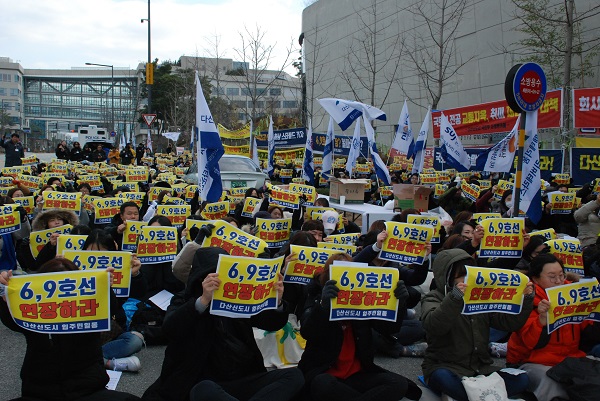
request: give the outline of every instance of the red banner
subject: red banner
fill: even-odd
[[[446,115],[456,132],[458,136],[475,135],[483,135],[509,132],[513,127],[516,121],[517,115],[507,104],[506,100],[501,100],[492,102],[475,105],[443,110],[444,115]],[[539,110],[538,121],[538,128],[560,128],[562,121],[562,90],[559,89],[547,92],[545,100]],[[434,138],[440,138],[440,124],[442,111],[433,111],[432,114]]]
[[[586,88],[584,89],[573,89],[573,103],[574,107],[573,114],[573,124],[575,128],[600,128],[600,88]]]

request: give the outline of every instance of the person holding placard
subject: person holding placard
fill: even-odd
[[[113,216],[111,223],[104,227],[104,230],[110,233],[113,239],[117,244],[119,249],[121,248],[123,240],[123,234],[126,229],[126,221],[139,221],[140,213],[138,205],[134,202],[125,202],[121,204],[119,213]]]
[[[307,305],[302,319],[301,334],[307,341],[299,366],[305,377],[307,390],[315,401],[333,401],[362,400],[393,401],[406,397],[412,400],[418,400],[422,392],[414,382],[400,375],[387,371],[374,363],[373,331],[390,334],[398,332],[401,323],[374,319],[330,321],[331,301],[338,296],[339,289],[335,280],[329,280],[329,269],[335,260],[350,261],[350,256],[340,253],[329,257],[322,272],[316,275],[308,287]],[[397,315],[404,315],[409,294],[403,281],[398,281],[394,289],[394,295],[398,300]]]
[[[515,375],[500,371],[500,367],[494,366],[488,350],[488,344],[491,327],[505,331],[516,331],[524,325],[532,309],[533,299],[533,284],[528,284],[525,290],[525,297],[521,311],[517,316],[503,313],[483,313],[467,316],[461,314],[464,306],[463,299],[467,286],[464,282],[467,265],[475,266],[475,261],[461,248],[440,251],[433,262],[433,270],[436,289],[429,292],[421,301],[422,313],[421,319],[426,332],[428,345],[422,365],[425,381],[429,387],[438,393],[442,393],[459,401],[468,401],[468,397],[460,378],[471,377],[483,374],[487,376],[498,371],[504,381],[509,398],[527,389],[528,379],[525,373]]]
[[[600,338],[600,323],[587,320],[577,324],[567,324],[548,334],[548,313],[552,313],[552,306],[547,296],[546,289],[568,284],[562,261],[552,254],[541,254],[533,259],[530,264],[529,275],[532,281],[536,284],[535,289],[534,309],[523,327],[511,335],[508,343],[507,364],[517,366],[528,373],[530,380],[529,390],[534,393],[538,400],[552,400],[558,397],[568,399],[565,385],[561,384],[547,376],[546,372],[553,366],[558,364],[568,357],[575,358],[585,357],[586,353],[581,350],[581,340],[586,336]]]
[[[252,326],[269,331],[279,330],[286,324],[288,315],[287,306],[281,299],[284,290],[281,275],[275,286],[280,304],[278,309],[265,310],[248,318],[230,318],[211,314],[210,309],[213,293],[222,283],[216,272],[220,255],[228,255],[224,249],[216,247],[203,247],[196,252],[196,257],[204,263],[193,265],[183,298],[173,298],[161,329],[169,340],[160,377],[147,389],[142,398],[147,401],[163,401],[246,400],[250,399],[261,400],[284,401],[292,399],[304,384],[302,374],[297,368],[279,369],[267,372],[263,364],[263,358],[254,339]]]
[[[598,214],[600,211],[600,197],[597,198],[586,203],[574,212],[574,218],[578,225],[578,233],[577,237],[581,242],[582,248],[596,243],[600,230],[600,215]]]

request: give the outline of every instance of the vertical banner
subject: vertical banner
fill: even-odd
[[[349,320],[369,320],[374,319],[396,322],[398,309],[398,300],[393,293],[399,278],[399,270],[392,268],[367,266],[363,267],[338,265],[330,265],[330,280],[336,280],[339,291],[337,297],[331,300],[330,321]]]
[[[213,299],[210,305],[210,314],[238,318],[248,318],[259,313],[264,310],[277,309],[279,300],[274,286],[278,279],[278,275],[283,266],[284,256],[274,259],[251,258],[221,254],[219,258],[217,270],[221,284],[213,294]]]
[[[7,303],[12,316],[16,324],[24,329],[44,334],[79,333],[106,331],[110,330],[109,279],[108,273],[104,271],[72,271],[63,272],[13,276],[10,280],[7,290]]]
[[[466,315],[491,312],[514,314],[518,314],[521,312],[524,296],[524,291],[529,279],[525,274],[512,270],[485,268],[466,266],[467,273],[465,280],[467,287],[464,297],[464,304],[462,314]]]

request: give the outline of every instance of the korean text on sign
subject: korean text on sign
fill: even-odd
[[[213,224],[214,226],[214,221],[208,220],[203,220],[187,219],[185,225],[186,230],[187,228],[186,238],[188,241],[193,240],[195,239],[190,237],[190,229],[194,227],[199,229],[209,224]]]
[[[215,227],[211,236],[205,238],[202,244],[203,247],[220,247],[227,251],[230,255],[237,256],[243,256],[256,257],[267,250],[267,243],[260,239],[241,230],[226,222],[221,220],[213,221]]]
[[[175,227],[153,226],[142,226],[140,232],[138,239],[137,254],[142,263],[153,264],[173,261],[177,252],[177,230]]]
[[[204,208],[201,213],[201,215],[204,219],[211,220],[216,220],[221,219],[229,214],[229,202],[224,201],[222,202],[218,202],[210,203],[206,204]]]
[[[80,216],[81,206],[81,193],[68,193],[53,191],[47,191],[42,193],[43,201],[43,209],[45,210],[54,208],[73,211],[76,215]]]
[[[386,239],[383,243],[383,247],[379,255],[380,260],[381,259],[408,264],[423,264],[426,252],[426,243],[431,241],[434,231],[433,227],[413,224],[389,222],[385,223],[388,235]]]
[[[362,267],[340,265],[330,265],[330,279],[336,280],[339,288],[338,297],[331,300],[330,320],[367,320],[374,319],[392,321],[396,321],[397,317],[398,302],[393,293],[399,278],[399,271],[394,268],[374,267],[370,266]]]
[[[55,233],[64,234],[69,234],[73,226],[71,225],[64,225],[59,227],[39,231],[35,231],[30,234],[30,249],[34,258],[36,258],[41,250],[49,241],[51,234]]]
[[[440,243],[440,234],[441,222],[438,216],[417,215],[407,215],[407,223],[412,224],[430,226],[434,229],[433,235],[431,239],[431,243]]]
[[[524,222],[523,218],[502,218],[500,219],[488,219],[480,222],[484,229],[484,235],[481,243],[479,256],[483,258],[492,257],[519,258],[522,256],[523,242],[523,236]]]
[[[289,240],[290,236],[292,222],[292,218],[284,219],[268,219],[256,218],[256,226],[258,230],[256,234],[257,237],[266,242],[269,248],[280,248]]]
[[[322,271],[327,260],[332,255],[343,253],[343,251],[332,249],[321,249],[312,247],[293,245],[291,245],[291,253],[296,255],[296,259],[290,262],[287,266],[285,271],[284,282],[290,283],[309,284],[314,275]]]
[[[137,244],[139,235],[141,231],[141,227],[147,226],[147,223],[142,221],[131,221],[129,220],[125,222],[125,230],[123,233],[121,248],[124,251],[128,251],[135,252],[137,249]]]
[[[73,250],[62,253],[64,257],[72,261],[81,270],[104,269],[111,267],[115,269],[112,275],[112,289],[117,297],[129,297],[131,278],[131,253],[120,251],[113,251],[109,252],[103,251],[84,251],[80,250],[74,251]]]
[[[269,201],[270,203],[278,205],[285,208],[298,209],[299,207],[299,193],[293,193],[289,191],[278,189],[273,189],[270,194]]]
[[[109,274],[105,271],[73,271],[69,272],[48,273],[31,275],[14,276],[10,280],[7,289],[7,302],[13,319],[18,326],[31,331],[50,334],[59,333],[76,333],[106,331],[110,329],[109,284]]]
[[[548,334],[562,326],[569,324],[578,324],[586,320],[600,321],[600,285],[595,277],[593,280],[582,280],[577,283],[567,284],[546,289],[546,293],[550,302],[551,308],[548,312]]]
[[[502,217],[500,213],[474,213],[473,216],[473,220],[475,220],[478,225],[480,225],[482,221],[487,219],[494,218],[500,218]]]
[[[551,214],[568,214],[572,213],[575,203],[575,194],[571,193],[565,193],[559,192],[550,194],[550,202],[552,205]]]
[[[21,222],[20,213],[17,211],[12,211],[12,207],[11,210],[6,213],[0,214],[0,234],[5,234],[17,231],[21,228]]]
[[[327,242],[330,242],[336,244],[345,244],[352,245],[356,243],[361,234],[359,233],[350,233],[348,234],[336,234],[327,236]]]
[[[581,244],[579,240],[556,239],[545,242],[549,247],[550,253],[554,255],[563,262],[565,271],[569,272],[573,272],[583,276],[585,275],[584,270],[583,258]]]
[[[170,205],[157,205],[157,214],[165,216],[171,221],[172,225],[176,227],[180,227],[184,225],[186,219],[191,213],[191,205],[180,205],[176,206]]]
[[[219,255],[219,260],[217,270],[221,284],[218,289],[214,291],[209,313],[216,315],[234,317],[250,317],[259,313],[264,310],[276,309],[278,305],[277,293],[274,286],[278,279],[278,275],[282,267],[284,260],[284,256],[274,259],[251,258],[227,255]]]
[[[317,198],[317,193],[314,187],[309,185],[299,184],[295,183],[291,183],[289,187],[290,191],[301,195],[305,195],[307,199],[304,205],[309,206],[313,205]]]
[[[467,274],[465,280],[467,287],[464,297],[464,305],[462,313],[466,315],[490,312],[494,312],[512,314],[520,314],[524,296],[523,292],[529,280],[527,276],[519,272],[513,270],[495,269],[466,266]]]
[[[95,217],[94,224],[105,224],[110,223],[115,215],[120,213],[120,207],[123,202],[123,199],[118,198],[100,198],[93,201]]]
[[[531,236],[538,235],[545,237],[548,240],[552,240],[557,239],[557,235],[554,229],[555,228],[549,228],[547,229],[534,231],[530,233]]]
[[[57,255],[63,255],[64,251],[82,250],[86,240],[88,236],[86,235],[81,235],[63,234],[58,237],[57,242]]]
[[[352,256],[353,254],[357,252],[357,246],[348,244],[342,244],[327,242],[318,242],[316,247],[323,249],[329,249],[336,250],[347,253],[348,254]]]
[[[253,217],[253,213],[256,206],[260,204],[261,200],[256,198],[249,197],[244,200],[244,203],[241,215],[242,217],[246,217],[250,218]]]

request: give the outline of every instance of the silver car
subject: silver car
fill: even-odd
[[[219,161],[222,183],[224,189],[247,187],[261,188],[269,177],[249,158],[244,156],[234,155],[223,155]],[[183,178],[188,184],[198,184],[198,167],[196,161],[189,168],[187,173]]]

